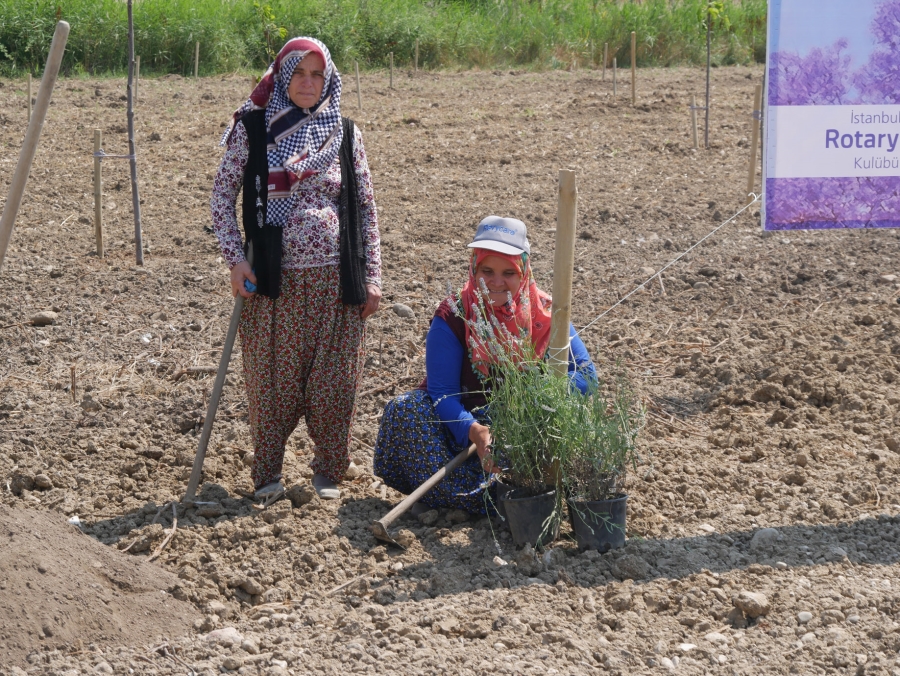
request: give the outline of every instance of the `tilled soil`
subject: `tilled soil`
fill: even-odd
[[[596,72],[400,74],[392,91],[383,75],[366,75],[361,113],[349,78],[344,109],[362,127],[375,181],[385,264],[385,307],[370,321],[352,452],[358,471],[344,483],[342,501],[321,502],[308,490],[310,445],[301,428],[290,441],[285,471],[292,497],[260,513],[236,492],[249,487],[250,446],[237,350],[215,426],[198,507],[171,509],[184,490],[232,304],[215,237],[209,233],[208,201],[222,127],[251,86],[248,77],[142,80],[136,118],[146,263],[135,267],[127,162],[104,160],[107,258],[92,253],[92,129],[102,128],[106,153],[127,152],[122,80],[70,80],[59,82],[4,269],[0,319],[0,465],[4,530],[27,509],[55,511],[56,524],[77,515],[85,531],[136,567],[163,546],[155,565],[178,577],[166,585],[166,604],[189,601],[195,613],[191,629],[117,637],[71,617],[65,634],[22,630],[0,673],[189,673],[335,673],[825,673],[900,674],[900,605],[898,375],[900,348],[896,234],[893,230],[761,233],[756,203],[582,333],[603,374],[625,369],[649,409],[639,469],[629,477],[628,543],[613,554],[579,553],[568,533],[543,553],[514,547],[505,531],[462,513],[437,511],[400,522],[407,551],[385,549],[366,528],[400,499],[371,475],[371,448],[384,402],[421,379],[427,322],[448,285],[464,281],[467,241],[481,217],[493,213],[521,217],[529,226],[538,281],[551,289],[558,168],[576,169],[579,189],[574,323],[586,325],[744,206],[752,90],[763,71],[743,67],[714,69],[711,150],[692,150],[688,105],[704,84],[701,70],[640,70],[636,108]],[[23,83],[5,80],[0,90],[3,177],[9,181],[25,126]],[[0,568],[0,608],[13,592],[41,618],[60,613],[60,596]],[[10,636],[24,617],[3,613],[0,636]],[[45,310],[57,313],[53,323],[36,327],[31,318]],[[394,314],[393,302],[412,307],[414,319]]]

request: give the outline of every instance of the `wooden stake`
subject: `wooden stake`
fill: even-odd
[[[419,40],[416,39],[415,44],[414,67],[416,73],[418,71],[419,51]]]
[[[32,76],[30,73],[27,76],[27,94],[28,122],[30,122],[32,115],[33,110],[32,97],[33,96],[32,91],[33,87]]]
[[[607,65],[608,63],[608,43],[604,43],[603,57],[602,76],[602,80],[605,81]]]
[[[198,40],[195,44],[194,72],[194,77],[197,78],[199,70],[199,56],[200,44]]]
[[[693,148],[697,149],[699,147],[698,130],[698,125],[696,101],[695,95],[692,95],[691,102],[691,118],[692,130]]]
[[[357,90],[358,106],[361,111],[362,108],[361,97],[360,82],[360,78],[358,62],[354,61],[355,66],[356,84]]]
[[[636,34],[633,30],[631,33],[631,80],[632,106],[636,105]]]
[[[750,159],[748,168],[747,195],[745,202],[748,205],[753,199],[751,195],[755,186],[756,170],[756,159],[757,147],[759,143],[759,134],[761,115],[761,109],[762,87],[758,83],[755,88],[754,99],[754,104],[752,114],[752,122],[750,150]]]
[[[56,26],[44,72],[41,80],[33,113],[27,127],[23,143],[11,181],[9,190],[0,221],[0,270],[3,264],[34,157],[65,48],[70,27],[66,21],[59,21]]]
[[[707,56],[706,79],[705,112],[705,120],[704,141],[705,149],[709,150],[709,127],[710,105],[710,90],[711,68],[711,9],[707,9],[707,32],[706,36]]]
[[[614,99],[617,95],[617,60],[614,56],[612,63],[613,91]]]
[[[389,83],[389,89],[393,89],[394,64],[393,52],[390,52],[389,55],[390,72]]]
[[[138,84],[140,76],[140,68],[141,58],[139,54],[135,58],[135,67],[134,90],[134,99],[136,103],[138,95]]]
[[[129,66],[127,88],[127,123],[130,170],[131,176],[132,198],[135,227],[134,232],[136,261],[137,265],[143,265],[143,254],[140,203],[137,178],[136,153],[134,135],[134,98],[133,93],[134,71],[135,66],[134,49],[133,0],[128,0],[127,4],[128,18],[128,62]],[[196,47],[199,51],[199,41]]]
[[[571,304],[573,275],[577,198],[576,174],[573,170],[559,170],[559,190],[558,213],[554,262],[552,293],[553,302],[552,306],[550,340],[548,356],[550,366],[559,376],[565,376],[568,370],[569,354],[569,329],[571,321]]]
[[[102,179],[101,158],[97,155],[100,151],[102,147],[102,132],[98,129],[94,129],[94,188],[94,230],[97,254],[99,258],[103,258],[105,254],[103,240],[102,213]]]

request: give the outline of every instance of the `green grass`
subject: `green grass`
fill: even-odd
[[[616,57],[621,68],[630,64],[630,31],[638,32],[637,66],[703,63],[705,59],[705,31],[699,19],[706,0],[648,0],[640,4],[592,0],[294,0],[139,0],[135,1],[136,53],[142,56],[142,73],[192,73],[195,41],[200,41],[200,73],[207,74],[264,68],[283,41],[281,36],[312,35],[325,41],[342,71],[352,67],[354,59],[364,68],[386,68],[389,52],[393,52],[397,67],[410,67],[418,38],[420,66],[425,69],[482,67],[553,68],[601,64],[604,43],[609,43],[609,59]],[[120,74],[126,69],[127,15],[124,0],[0,0],[0,72],[10,76],[42,70],[56,21],[61,18],[72,26],[63,67],[64,74]],[[728,28],[717,28],[714,37],[715,62],[725,64],[759,60],[764,55],[766,0],[737,0],[724,4]]]

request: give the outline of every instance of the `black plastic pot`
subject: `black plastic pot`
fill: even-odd
[[[570,518],[577,542],[580,549],[591,549],[604,552],[625,546],[626,507],[627,495],[619,494],[610,500],[584,501],[568,500]]]
[[[516,488],[509,491],[498,500],[508,521],[513,541],[518,547],[528,543],[536,546],[545,545],[555,540],[559,533],[560,523],[560,515],[557,509],[557,496],[555,488],[535,495],[526,489]]]
[[[497,479],[494,485],[494,505],[500,517],[502,526],[508,529],[508,521],[503,500],[510,491],[514,490],[514,486],[503,482],[501,479]]]

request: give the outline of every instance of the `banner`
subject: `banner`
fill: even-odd
[[[763,222],[765,230],[878,227],[900,227],[900,26],[900,0],[769,0],[763,176],[764,183]]]

